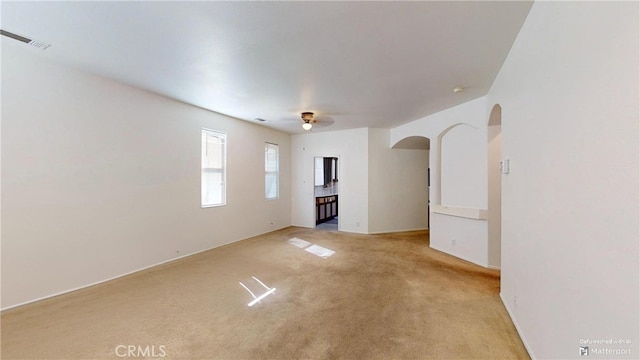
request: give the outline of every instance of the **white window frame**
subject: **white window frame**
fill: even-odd
[[[265,145],[265,199],[270,200],[274,200],[279,199],[279,146],[278,144],[266,142]],[[270,148],[271,150],[275,149],[276,162],[276,166],[275,170],[269,168],[269,152]],[[270,182],[269,179],[274,177],[275,174],[275,196],[270,196],[268,186]]]
[[[226,205],[226,182],[227,154],[227,134],[219,131],[203,128],[201,132],[202,145],[201,162],[201,204],[202,208],[217,207]],[[221,143],[220,145],[221,155],[220,168],[216,168],[208,167],[209,160],[207,159],[209,142],[208,140],[213,137],[219,139]],[[207,196],[204,194],[211,189],[209,187],[219,186],[221,187],[220,200],[219,202],[206,201]],[[221,174],[220,184],[206,183],[205,172],[220,172]]]

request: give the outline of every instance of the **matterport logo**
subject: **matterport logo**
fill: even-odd
[[[612,355],[616,356],[623,355],[632,355],[632,350],[631,348],[632,340],[623,338],[586,338],[580,339],[579,354],[580,356],[603,355]]]
[[[123,358],[162,358],[167,356],[166,347],[165,345],[132,345],[120,345],[116,346],[115,351],[116,356]]]

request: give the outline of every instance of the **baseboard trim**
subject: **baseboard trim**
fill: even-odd
[[[386,231],[368,232],[367,234],[371,235],[386,234],[398,233],[402,232],[421,231],[426,231],[430,229],[428,228],[414,228],[412,229],[403,229]]]
[[[509,306],[507,305],[508,303],[505,299],[501,291],[499,295],[499,296],[512,322],[513,323],[520,338],[523,343],[526,350],[530,358],[534,360],[536,359],[531,348],[527,342],[520,327],[517,322]]]
[[[238,240],[233,241],[218,245],[170,259],[134,270],[126,273],[105,279],[88,284],[42,297],[9,306],[5,308],[0,308],[0,312],[48,299],[80,290],[111,281],[149,269],[182,259],[191,256],[225,246],[232,245],[241,241],[249,239],[258,236],[281,230],[292,226],[288,225],[283,227],[279,228]]]
[[[430,248],[462,260],[484,268],[490,268],[488,264],[481,263],[462,256],[448,252],[443,249],[436,247],[435,247],[431,244],[430,243]]]
[[[435,250],[446,254],[457,258],[473,264],[479,266],[489,269],[494,270],[498,270],[498,271],[502,270],[500,266],[496,266],[480,263],[465,257],[454,254],[451,253],[442,249],[430,245],[430,249],[431,248]]]

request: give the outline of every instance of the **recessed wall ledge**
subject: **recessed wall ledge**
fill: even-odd
[[[480,220],[487,220],[487,209],[468,208],[462,207],[454,207],[450,206],[436,205],[432,204],[430,207],[431,212],[434,213],[465,218]]]

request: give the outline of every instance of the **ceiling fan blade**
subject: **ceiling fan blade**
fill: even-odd
[[[326,127],[334,124],[335,123],[335,119],[333,117],[324,115],[325,116],[319,116],[313,120],[313,125],[315,126],[322,127]]]

